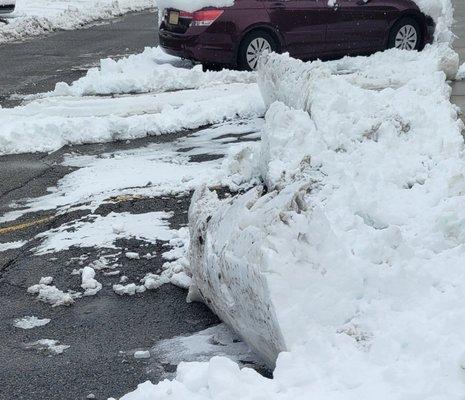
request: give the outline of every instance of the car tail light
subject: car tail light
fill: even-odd
[[[182,18],[191,19],[191,26],[209,26],[218,18],[224,13],[224,10],[218,9],[207,9],[209,10],[204,10],[193,12],[193,13],[181,11],[179,16]]]

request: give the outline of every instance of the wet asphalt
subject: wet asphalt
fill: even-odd
[[[79,299],[70,307],[55,307],[36,301],[34,296],[27,293],[27,287],[37,283],[42,276],[53,276],[57,288],[80,291],[80,277],[70,273],[80,266],[78,258],[84,255],[88,264],[103,255],[113,254],[121,274],[129,277],[128,282],[136,282],[148,272],[158,272],[164,260],[160,257],[164,243],[149,244],[132,239],[119,241],[117,250],[77,249],[41,256],[34,255],[33,249],[39,242],[35,235],[87,214],[86,210],[57,215],[52,211],[25,215],[16,221],[0,224],[0,243],[22,240],[29,240],[23,248],[0,253],[0,400],[22,399],[27,400],[84,399],[92,393],[98,399],[121,396],[148,379],[156,382],[175,369],[173,365],[154,365],[150,360],[136,359],[131,355],[134,350],[150,348],[159,340],[202,330],[218,323],[218,319],[201,303],[186,304],[186,291],[169,284],[134,296],[118,296],[111,287],[120,277],[97,275],[104,288],[95,296]],[[25,42],[0,46],[0,67],[2,83],[0,87],[0,103],[4,108],[20,102],[9,97],[13,94],[30,94],[52,89],[58,81],[70,82],[82,76],[88,67],[97,64],[100,58],[134,53],[156,44],[155,16],[153,12],[126,15],[117,20],[76,31],[63,31]],[[50,154],[25,154],[0,157],[0,217],[9,209],[9,205],[22,199],[41,196],[72,169],[61,165],[64,154],[71,152],[83,154],[96,154],[144,146],[150,143],[175,140],[186,133],[145,138],[133,141],[66,147]],[[118,212],[144,213],[154,211],[174,211],[169,226],[176,228],[186,225],[190,194],[179,197],[164,197],[152,199],[125,199],[102,206],[95,212],[105,215],[111,211]],[[24,344],[39,339],[53,339],[71,347],[55,357],[33,349],[25,349]],[[27,315],[52,319],[48,325],[28,330],[13,327],[13,320]],[[156,251],[157,257],[150,260],[129,260],[123,255],[127,251],[142,252]]]

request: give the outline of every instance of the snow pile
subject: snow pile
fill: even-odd
[[[30,286],[27,290],[28,293],[37,295],[37,300],[50,304],[54,307],[61,306],[68,306],[73,303],[75,299],[81,297],[81,293],[76,293],[71,291],[66,293],[56,287],[51,285],[53,278],[49,277],[45,277],[40,280],[39,284],[34,285]]]
[[[113,291],[119,295],[134,295],[137,293],[141,293],[145,292],[146,288],[144,285],[136,285],[135,283],[131,283],[126,285],[118,284],[113,285]]]
[[[95,278],[95,271],[91,266],[87,266],[83,268],[81,277],[82,281],[81,286],[84,290],[83,296],[92,296],[96,294],[102,289],[102,284],[98,282]]]
[[[145,383],[123,400],[148,398],[255,399],[258,392],[266,399],[341,399],[462,399],[464,391],[465,347],[462,337],[465,315],[461,300],[465,289],[464,251],[465,189],[462,126],[449,99],[450,91],[437,48],[421,53],[408,54],[391,50],[389,66],[378,65],[369,76],[335,73],[331,65],[305,64],[308,69],[307,93],[291,85],[287,94],[275,89],[282,79],[290,79],[306,71],[301,63],[271,54],[259,71],[261,86],[269,105],[260,148],[251,147],[251,157],[266,188],[257,187],[232,199],[221,200],[204,188],[196,192],[190,211],[192,296],[200,296],[270,364],[277,360],[273,381],[219,356],[206,363],[179,364],[176,380],[155,384]],[[385,72],[393,65],[411,78],[388,82]],[[305,107],[306,113],[274,99],[273,95]],[[365,59],[367,63],[376,63],[376,57]]]
[[[255,74],[251,72],[223,70],[203,72],[200,65],[192,68],[192,63],[166,54],[159,47],[146,48],[142,53],[128,56],[118,60],[109,58],[101,60],[99,68],[91,68],[86,75],[69,85],[63,82],[57,84],[55,90],[44,94],[27,96],[28,99],[58,96],[79,96],[136,93],[162,92],[186,89],[195,89],[231,83],[253,83],[255,79]]]
[[[8,16],[8,24],[0,24],[0,43],[4,42],[21,40],[27,38],[58,30],[67,30],[79,28],[90,22],[103,19],[109,19],[121,15],[130,11],[137,11],[153,7],[153,2],[149,0],[31,0],[22,0],[17,3],[15,13]]]
[[[14,321],[13,326],[18,328],[25,329],[31,329],[37,327],[43,326],[49,323],[51,320],[47,318],[41,319],[34,316],[25,316]]]

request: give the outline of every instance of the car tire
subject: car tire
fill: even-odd
[[[422,37],[420,26],[417,21],[412,18],[408,17],[404,17],[395,23],[390,32],[388,44],[388,48],[396,48],[406,50],[420,50]]]
[[[238,67],[243,70],[253,70],[257,68],[259,55],[265,51],[275,52],[279,50],[278,44],[272,35],[264,31],[258,30],[252,32],[245,36],[240,45],[238,55]]]

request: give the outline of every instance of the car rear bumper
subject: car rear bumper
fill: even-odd
[[[159,43],[161,48],[168,54],[191,60],[196,62],[207,63],[214,63],[228,65],[235,65],[235,60],[234,53],[232,49],[225,48],[224,43],[221,39],[221,35],[216,34],[211,36],[207,33],[195,34],[187,32],[182,34],[173,32],[160,28],[159,33]]]

